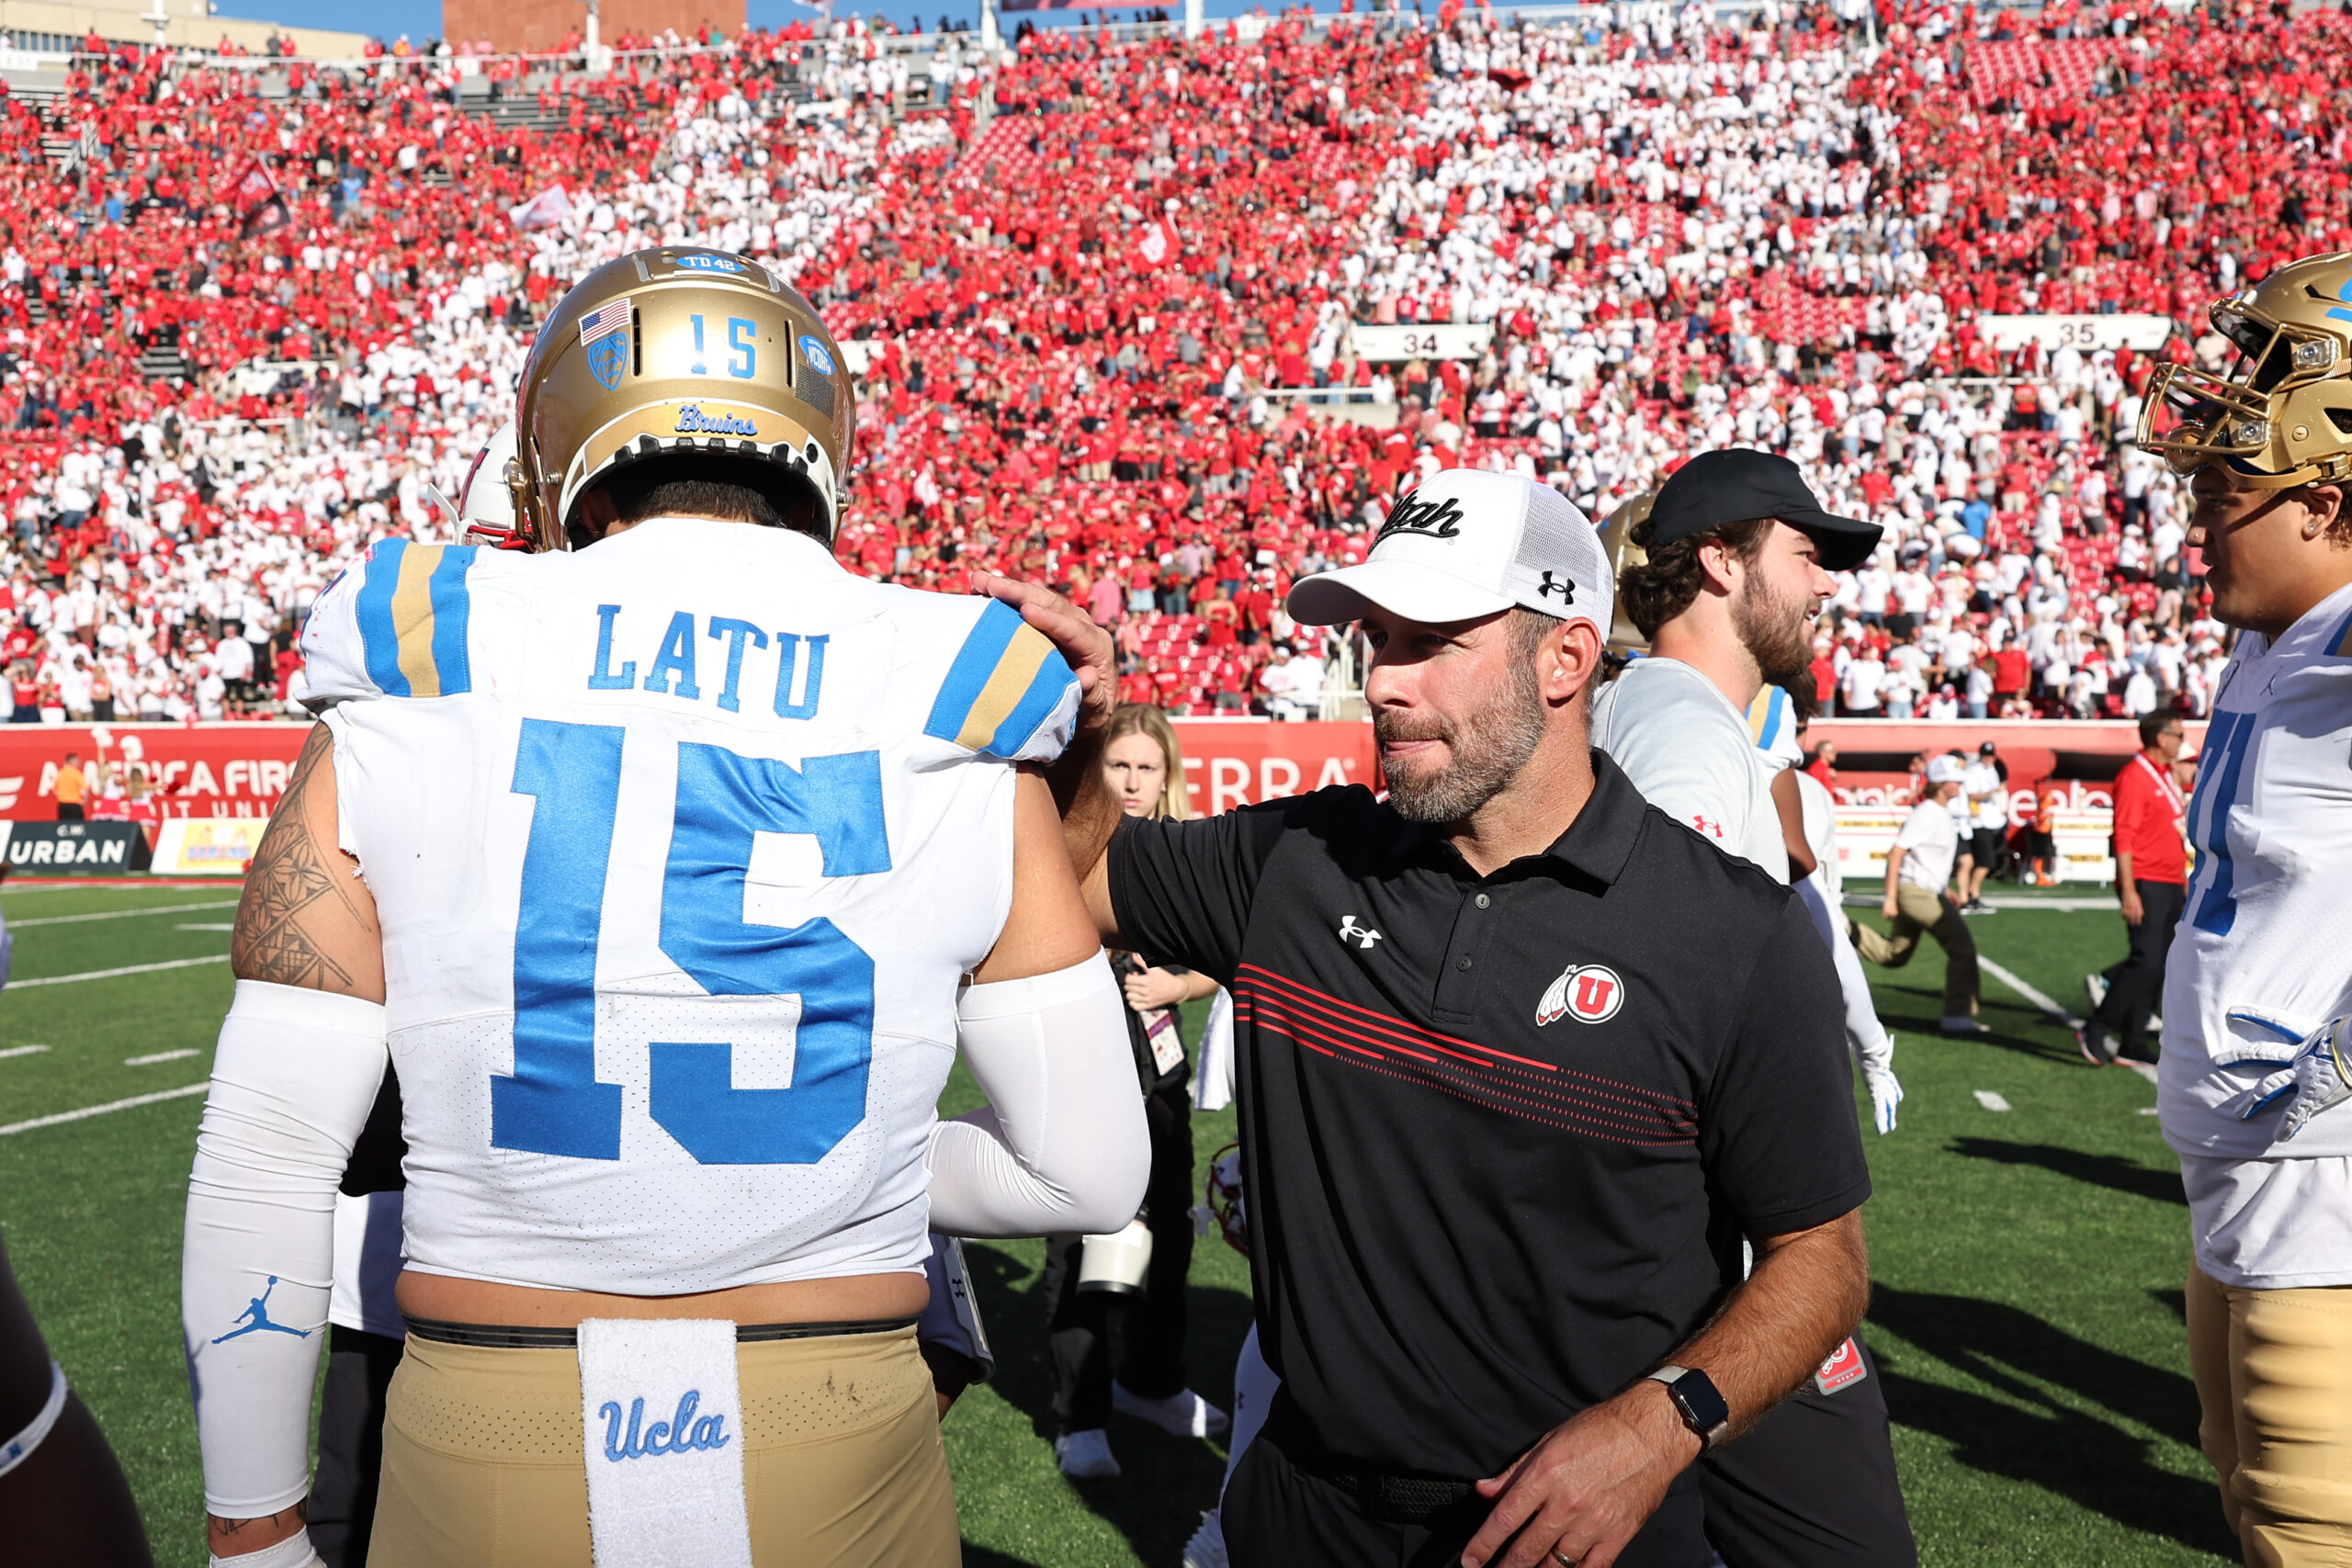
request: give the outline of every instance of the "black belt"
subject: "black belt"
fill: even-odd
[[[420,1340],[475,1348],[577,1348],[577,1328],[559,1326],[472,1325],[406,1316],[407,1332]],[[917,1325],[918,1316],[889,1319],[735,1325],[738,1344],[896,1332]]]
[[[1419,1524],[1477,1495],[1473,1483],[1424,1475],[1374,1472],[1331,1453],[1304,1422],[1283,1391],[1278,1390],[1260,1436],[1272,1441],[1296,1472],[1328,1483],[1347,1495],[1368,1517],[1389,1523]]]

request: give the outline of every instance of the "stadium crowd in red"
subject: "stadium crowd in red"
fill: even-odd
[[[1599,518],[1704,446],[1765,444],[1804,462],[1826,498],[1889,525],[1880,560],[1845,579],[1816,671],[1846,713],[2123,713],[2207,699],[2221,633],[2201,615],[2179,488],[2159,464],[2120,450],[2154,355],[1996,345],[1978,312],[2169,312],[2175,354],[2203,353],[2203,302],[2290,255],[2352,243],[2326,65],[2352,46],[2352,25],[2332,15],[2140,17],[2120,5],[2045,10],[2035,25],[1941,4],[1882,7],[1880,50],[1826,11],[1769,6],[1749,32],[1716,29],[1702,8],[1632,7],[1629,26],[1513,24],[1449,0],[1431,28],[1400,17],[1285,17],[1189,42],[1039,31],[992,65],[966,34],[922,60],[853,25],[749,35],[724,48],[623,56],[606,76],[457,59],[253,69],[124,51],[80,62],[62,98],[0,106],[0,468],[12,673],[37,690],[34,712],[172,718],[283,711],[300,685],[291,626],[323,581],[385,532],[447,533],[435,503],[509,406],[534,315],[588,267],[647,243],[707,243],[762,256],[813,298],[864,370],[859,464],[842,551],[876,575],[957,589],[978,565],[1062,581],[1122,633],[1130,694],[1184,710],[1316,711],[1321,667],[1278,610],[1294,575],[1362,552],[1396,489],[1449,463],[1509,466],[1551,479]],[[1396,361],[1360,355],[1351,325],[1490,326],[1471,357]],[[458,87],[461,66],[536,100],[551,130],[501,129]],[[177,353],[186,384],[147,378],[139,356]]]

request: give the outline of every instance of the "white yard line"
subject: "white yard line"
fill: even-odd
[[[2010,910],[2064,912],[2102,911],[2114,912],[2119,907],[2112,893],[2102,897],[2036,897],[2029,895],[1988,896],[1985,900],[1987,907],[1994,911]],[[1883,894],[1848,891],[1842,895],[1842,904],[1853,908],[1876,908],[1882,906]]]
[[[7,921],[8,930],[20,930],[51,925],[114,919],[160,914],[213,910],[234,908],[237,900],[177,904],[134,909],[96,912],[60,917],[45,917]]]
[[[8,984],[9,989],[90,981],[132,975],[228,962],[231,955],[223,953],[207,956],[112,968],[59,976],[13,979]]]
[[[200,1082],[168,1090],[154,1092],[0,1126],[1,1136],[71,1122],[120,1111],[204,1093],[209,1089],[209,1082]]]
[[[2047,995],[2006,967],[1979,953],[1979,966],[2070,1031],[2082,1027],[2083,1020],[2069,1013]]]
[[[184,1048],[127,1058],[123,1062],[124,1066],[140,1066],[195,1057],[200,1054],[196,1048]]]
[[[11,1048],[0,1049],[0,1059],[15,1058],[49,1052],[51,1048],[46,1044],[28,1044]]]

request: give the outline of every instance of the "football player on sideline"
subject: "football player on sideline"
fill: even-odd
[[[2345,1098],[2340,1041],[2352,1006],[2352,914],[2342,897],[2352,865],[2352,333],[2339,303],[2352,288],[2352,253],[2302,259],[2211,307],[2211,323],[2242,355],[2226,375],[2167,364],[2152,382],[2136,438],[2189,478],[2189,543],[2203,550],[2214,616],[2241,632],[2215,694],[2187,828],[2199,853],[2167,958],[2159,1089],[2161,1128],[2180,1158],[2191,1218],[2192,1263],[2186,1296],[2190,1359],[2201,1411],[2199,1444],[2220,1476],[2223,1511],[2250,1566],[2293,1568],[2352,1559],[2352,1112],[2323,1113]]]
[[[323,711],[252,867],[232,950],[239,993],[223,1028],[190,1189],[182,1300],[215,1551],[247,1568],[312,1562],[300,1532],[310,1393],[327,1303],[335,1184],[391,1056],[403,1089],[407,1350],[389,1393],[375,1567],[585,1568],[594,1560],[746,1564],[954,1563],[959,1550],[931,1380],[916,1349],[929,1226],[978,1236],[1112,1229],[1141,1201],[1146,1139],[1115,989],[1034,764],[1058,754],[1081,701],[1081,682],[1011,607],[865,582],[831,559],[854,416],[838,348],[804,299],[740,256],[665,246],[599,268],[549,316],[524,372],[512,486],[537,553],[385,542],[322,596],[303,636],[311,703]],[[991,1106],[943,1125],[933,1110],[959,1043]]]

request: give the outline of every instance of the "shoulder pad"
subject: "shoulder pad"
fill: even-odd
[[[1018,611],[1002,601],[986,600],[965,637],[933,705],[924,734],[1005,761],[1049,761],[1059,756],[1072,735],[1080,693],[1077,679],[1049,639],[1023,622]]]
[[[473,689],[469,637],[471,596],[467,576],[481,551],[474,547],[428,546],[393,537],[380,542],[319,594],[300,637],[307,681],[305,701],[315,707],[350,699],[458,695]]]

